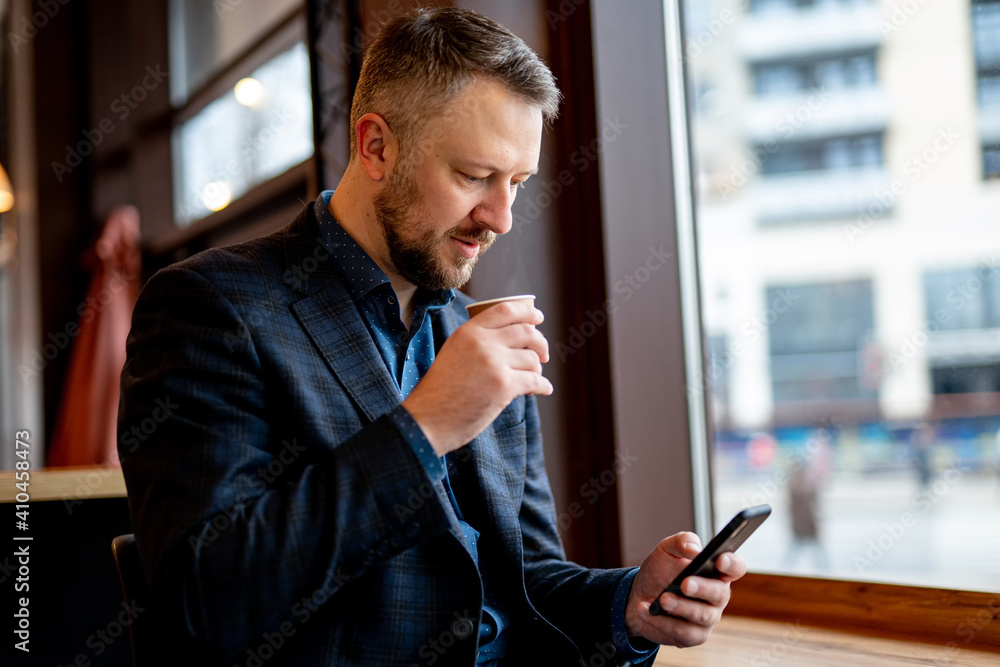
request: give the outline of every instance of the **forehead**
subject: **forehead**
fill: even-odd
[[[537,171],[543,123],[541,111],[518,95],[509,91],[501,84],[491,80],[480,78],[468,86],[446,106],[443,112],[431,118],[425,126],[424,136],[429,137],[437,155],[447,161],[471,161],[481,165],[489,165],[502,172],[516,174]]]

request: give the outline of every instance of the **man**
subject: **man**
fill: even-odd
[[[556,116],[559,95],[550,71],[519,39],[494,22],[464,9],[420,11],[386,26],[367,51],[352,110],[351,162],[335,192],[326,192],[287,227],[269,237],[197,256],[161,271],[148,282],[136,307],[122,382],[120,454],[128,486],[134,527],[147,578],[171,627],[173,652],[219,665],[508,665],[651,664],[659,644],[690,645],[704,642],[729,598],[729,583],[746,572],[739,556],[720,557],[724,580],[687,579],[683,591],[698,600],[665,595],[659,599],[670,615],[650,616],[649,605],[700,548],[696,535],[684,532],[661,541],[639,569],[589,570],[565,560],[544,465],[535,396],[554,391],[540,369],[549,357],[539,311],[523,303],[504,303],[470,319],[463,306],[472,300],[454,291],[468,280],[477,258],[512,225],[510,209],[518,186],[536,172],[543,124]],[[123,436],[158,410],[157,426],[140,441]]]

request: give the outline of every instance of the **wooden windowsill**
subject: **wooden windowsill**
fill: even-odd
[[[733,616],[726,614],[705,645],[681,650],[665,647],[660,650],[655,665],[666,667],[715,667],[733,665],[780,667],[843,667],[890,667],[918,665],[933,665],[937,667],[996,667],[1000,660],[997,653],[878,637],[867,636],[813,627],[801,623],[779,622]]]
[[[75,467],[48,468],[30,472],[27,490],[31,502],[59,500],[69,502],[97,498],[126,497],[126,488],[121,469],[114,467],[88,467]],[[2,471],[0,475],[0,503],[15,503],[21,490],[15,485],[19,483],[15,476],[15,471]]]
[[[862,635],[873,635],[908,641],[932,643],[942,646],[954,645],[973,650],[1000,652],[1000,592],[965,591],[879,583],[751,573],[733,584],[733,593],[726,614],[783,623],[799,623]],[[993,664],[1000,664],[995,657]]]

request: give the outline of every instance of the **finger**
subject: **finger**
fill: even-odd
[[[721,580],[692,576],[684,579],[681,585],[681,592],[688,597],[703,601],[711,605],[719,607],[725,607],[730,599],[731,591],[728,583]]]
[[[647,616],[648,632],[643,632],[643,635],[659,643],[683,647],[695,646],[704,643],[710,635],[720,616],[712,612],[713,608],[707,605],[677,598],[678,602],[669,615]],[[666,594],[661,597],[661,605],[665,602],[664,598],[677,596]]]
[[[747,571],[747,565],[744,559],[738,555],[730,552],[720,555],[716,562],[716,568],[724,575],[722,581],[734,581],[744,576]]]
[[[489,328],[498,328],[521,322],[532,325],[542,324],[544,317],[541,311],[526,303],[513,301],[506,301],[490,307],[473,318],[479,325]]]
[[[514,371],[515,375],[515,386],[518,387],[517,395],[529,395],[534,394],[547,395],[551,395],[554,390],[550,381],[539,373],[518,370]]]
[[[543,364],[549,360],[549,347],[548,342],[544,335],[533,326],[525,323],[516,323],[497,330],[501,342],[508,347],[532,350]]]
[[[532,350],[522,349],[517,349],[513,350],[508,350],[506,358],[508,366],[515,370],[528,371],[540,374],[542,373],[542,365],[536,352]]]

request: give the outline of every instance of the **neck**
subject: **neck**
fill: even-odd
[[[331,213],[336,220],[377,264],[389,279],[398,300],[402,322],[409,330],[414,312],[413,299],[418,288],[401,276],[395,268],[390,258],[383,231],[374,211],[373,200],[376,193],[368,179],[359,178],[352,161],[335,190],[328,207]]]

